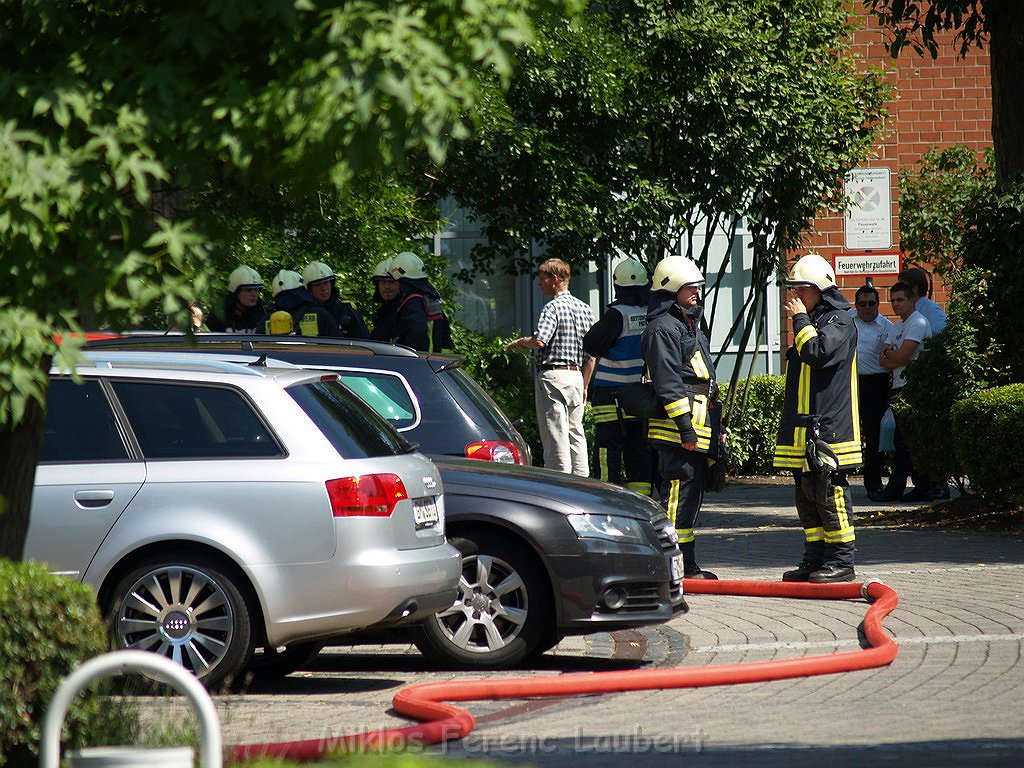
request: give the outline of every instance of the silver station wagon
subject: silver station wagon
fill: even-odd
[[[239,683],[246,669],[271,660],[276,649],[367,627],[401,625],[452,605],[461,573],[459,552],[445,541],[442,487],[437,468],[340,384],[334,374],[194,358],[173,353],[89,352],[75,382],[68,372],[52,371],[43,444],[37,471],[25,556],[93,586],[117,647],[152,650],[185,665],[210,687]]]

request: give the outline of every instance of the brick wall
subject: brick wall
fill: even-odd
[[[874,156],[862,165],[866,168],[888,168],[892,174],[891,207],[893,226],[892,252],[899,251],[899,203],[898,172],[914,169],[930,146],[946,147],[959,144],[975,148],[980,153],[991,144],[991,92],[987,51],[974,48],[962,59],[956,57],[958,46],[952,42],[952,34],[944,39],[936,59],[905,49],[895,61],[887,53],[884,46],[885,35],[874,18],[858,2],[857,20],[860,28],[854,39],[855,52],[868,64],[884,66],[895,89],[882,139],[876,146]],[[807,250],[814,250],[831,260],[842,254],[855,255],[867,253],[845,249],[844,216],[823,213],[813,221],[814,232],[806,238]],[[864,282],[864,277],[841,276],[838,281],[851,302],[856,288]],[[933,298],[942,305],[948,298],[945,287],[936,279]],[[895,281],[895,276],[882,275],[874,278],[875,286],[888,287]],[[786,334],[782,349],[792,343],[791,325],[784,316],[782,326]],[[888,302],[887,292],[882,290],[882,313],[895,317]]]

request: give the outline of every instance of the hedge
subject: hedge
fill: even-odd
[[[0,677],[5,682],[0,688],[0,766],[35,766],[38,762],[38,746],[45,712],[62,679],[88,659],[104,653],[108,648],[106,631],[98,610],[94,593],[87,587],[64,577],[50,574],[44,565],[0,560]],[[112,718],[108,700],[96,690],[90,688],[77,698],[65,721],[65,748],[111,743],[136,725],[119,715]]]
[[[958,461],[969,479],[972,491],[989,498],[1024,496],[1024,384],[1012,384],[982,391],[953,405],[951,411],[954,447]]]

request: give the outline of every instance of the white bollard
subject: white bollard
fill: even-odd
[[[155,673],[188,698],[196,711],[200,728],[200,765],[206,768],[222,768],[223,759],[220,725],[212,699],[199,681],[181,666],[165,657],[145,651],[120,650],[91,659],[65,678],[54,695],[44,719],[40,749],[40,768],[60,768],[60,735],[67,712],[76,695],[91,682],[102,677],[138,672]],[[68,768],[192,768],[194,751],[189,747],[148,748],[125,746],[84,747],[68,753]]]

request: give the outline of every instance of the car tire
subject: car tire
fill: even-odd
[[[246,676],[255,681],[264,682],[280,679],[300,669],[304,669],[315,659],[326,644],[325,640],[310,641],[291,643],[279,649],[265,647],[258,650],[252,655],[246,668]]]
[[[117,648],[146,650],[158,653],[179,663],[195,675],[208,689],[215,690],[233,685],[252,656],[254,640],[248,603],[234,580],[216,560],[198,555],[190,555],[179,558],[169,557],[152,560],[135,567],[117,583],[108,601],[106,615],[112,638]]]
[[[449,540],[463,555],[458,598],[453,606],[423,620],[415,630],[414,641],[421,652],[431,662],[448,669],[503,669],[516,665],[528,657],[541,642],[551,618],[549,590],[536,558],[521,546],[484,533],[466,538],[455,537]]]

